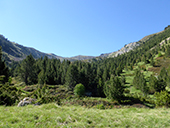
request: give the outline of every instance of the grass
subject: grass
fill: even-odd
[[[102,110],[91,108],[90,109],[78,106],[58,106],[54,103],[50,103],[52,104],[45,104],[40,106],[36,106],[30,105],[23,107],[18,107],[14,106],[12,107],[8,107],[0,106],[0,127],[6,128],[10,127],[25,128],[30,128],[35,127],[39,128],[50,127],[65,127],[63,128],[72,127],[72,128],[79,127],[132,127],[136,127],[140,128],[147,127],[152,127],[156,128],[161,127],[170,127],[170,109],[161,108],[157,109],[137,108],[132,108],[134,107],[129,108],[113,109]]]

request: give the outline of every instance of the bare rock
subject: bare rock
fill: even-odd
[[[18,103],[18,107],[20,107],[30,104],[34,101],[36,100],[29,97],[26,97]]]

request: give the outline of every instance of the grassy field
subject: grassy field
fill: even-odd
[[[12,128],[10,127],[19,128],[30,128],[34,127],[41,128],[45,128],[49,127],[53,128],[58,127],[71,128],[79,127],[77,128],[90,127],[132,127],[143,128],[148,127],[153,128],[151,127],[157,128],[170,127],[170,109],[162,108],[157,109],[137,108],[125,108],[115,109],[117,108],[112,109],[102,110],[94,108],[86,108],[79,106],[58,106],[54,103],[50,103],[52,104],[45,104],[40,106],[36,106],[30,105],[23,107],[15,107],[17,106],[8,107],[0,106],[0,127],[7,128]]]

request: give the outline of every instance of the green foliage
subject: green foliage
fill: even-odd
[[[166,82],[162,79],[158,79],[154,76],[152,74],[149,80],[150,89],[152,90],[152,93],[156,92],[160,92],[164,90],[165,90],[166,84]]]
[[[153,57],[151,57],[150,64],[153,66],[155,66],[155,63]]]
[[[74,94],[77,96],[84,96],[85,92],[85,88],[83,84],[79,83],[81,84],[77,84],[74,88]]]
[[[97,109],[105,109],[105,106],[103,104],[99,104],[95,107],[97,107]]]
[[[135,72],[135,76],[133,80],[133,86],[137,89],[141,90],[144,94],[146,94],[148,90],[146,82],[146,78],[145,80],[143,73],[141,73],[141,72],[138,68]]]
[[[166,30],[170,28],[170,25],[168,25],[168,26],[163,29]]]
[[[168,75],[166,70],[165,67],[163,67],[160,72],[159,76],[158,77],[159,80],[162,80],[166,82]]]
[[[170,57],[170,48],[169,44],[166,48],[165,55],[166,57]]]
[[[121,81],[119,77],[117,76],[111,76],[110,80],[105,83],[104,92],[107,98],[119,101],[122,100],[120,99],[124,97],[123,91],[124,93],[124,86]]]
[[[26,57],[27,58],[23,60],[19,68],[19,75],[23,82],[25,82],[27,85],[37,83],[37,75],[35,71],[36,70],[35,65],[35,61],[32,55],[30,55]]]
[[[0,87],[0,105],[7,105],[7,106],[15,104],[16,102],[19,98],[18,96],[20,95],[19,92],[16,87],[10,86],[9,83],[5,83],[7,84],[1,84]]]
[[[0,45],[0,76],[2,76],[3,74],[4,77],[2,81],[0,81],[4,83],[8,81],[9,75],[9,70],[5,63],[6,62],[2,60],[2,49]]]
[[[41,85],[37,86],[37,89],[33,91],[30,95],[32,97],[37,99],[36,103],[37,102],[41,104],[44,104],[53,102],[57,102],[57,104],[60,104],[60,98],[59,100],[58,96],[52,95],[50,94],[49,87],[45,84],[43,85]]]
[[[162,53],[160,51],[158,54],[158,57],[161,57],[162,55]]]
[[[120,73],[122,73],[122,68],[123,70],[126,65],[126,68],[131,68],[132,71],[136,63],[141,61],[142,59],[146,63],[150,62],[147,60],[150,60],[151,65],[156,66],[154,63],[154,57],[161,50],[159,44],[161,41],[167,39],[170,35],[170,29],[166,29],[165,31],[155,34],[149,36],[145,39],[140,40],[142,41],[136,42],[141,45],[140,46],[133,50],[127,53],[118,56],[113,58],[105,58],[103,59],[99,58],[94,60],[90,60],[89,59],[90,63],[86,61],[76,61],[72,62],[64,60],[63,62],[60,62],[60,60],[54,59],[49,59],[46,57],[35,60],[34,69],[36,70],[33,70],[36,75],[34,77],[27,79],[28,83],[32,84],[33,83],[37,83],[42,84],[46,83],[50,85],[66,85],[69,89],[73,90],[76,84],[81,83],[85,86],[86,90],[93,94],[90,96],[99,96],[104,97],[103,92],[103,87],[105,82],[111,80],[109,80],[111,75],[116,75],[120,77]],[[142,76],[137,76],[140,82],[136,85],[137,80],[133,85],[135,86],[143,92],[146,93],[147,91],[146,81],[144,77],[141,75]],[[133,83],[129,80],[128,86]],[[162,82],[160,78],[159,80],[162,85]],[[144,68],[144,70],[146,70],[149,68]],[[26,65],[22,67],[26,68]],[[19,74],[21,75],[19,76],[25,76],[23,75]],[[145,71],[143,72],[146,73]],[[36,79],[31,79],[34,78]]]
[[[153,93],[159,90],[158,87],[159,86],[158,83],[158,79],[153,75],[151,75],[149,81],[150,88],[150,92]]]
[[[105,96],[104,91],[104,83],[102,79],[100,77],[99,80],[97,88],[98,96],[104,97]]]
[[[66,81],[66,85],[67,85],[69,89],[73,89],[78,82],[78,71],[76,66],[72,64],[71,64],[68,69],[66,75],[66,79],[65,77]]]
[[[81,128],[86,127],[88,128],[97,127],[110,128],[108,127],[129,128],[133,127],[136,128],[150,128],[154,127],[156,128],[169,127],[170,125],[169,118],[170,114],[170,110],[168,109],[161,108],[155,109],[141,108],[137,108],[130,106],[122,108],[117,109],[113,109],[101,110],[94,108],[90,108],[88,109],[81,106],[59,106],[55,104],[57,103],[52,103],[48,104],[44,104],[38,107],[31,105],[19,108],[15,106],[9,107],[0,106],[0,111],[1,127],[7,128],[8,127],[13,128],[11,127],[17,128],[21,127],[30,128],[35,128],[33,127],[42,128],[49,127],[53,128],[57,127],[58,128],[65,127],[72,128],[70,127],[77,128]]]
[[[164,106],[169,107],[170,100],[170,96],[167,91],[160,91],[162,92],[157,92],[153,95],[157,98],[156,99],[155,103],[157,107],[160,107]]]

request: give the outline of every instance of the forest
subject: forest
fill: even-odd
[[[170,30],[167,26],[164,31],[151,37],[143,42],[139,41],[141,45],[134,50],[131,51],[113,58],[93,59],[90,61],[74,61],[72,62],[67,60],[61,61],[58,59],[50,59],[45,56],[35,60],[31,54],[26,57],[23,61],[7,63],[2,58],[2,48],[0,51],[0,78],[1,83],[0,88],[0,105],[16,105],[23,97],[31,97],[38,100],[35,102],[45,103],[56,102],[60,104],[67,102],[62,99],[67,99],[69,103],[71,99],[78,100],[80,105],[84,102],[91,102],[88,104],[96,105],[95,101],[83,101],[82,97],[106,98],[111,100],[108,104],[130,105],[139,103],[148,107],[153,107],[164,106],[169,107],[170,99],[169,91],[170,85],[170,65],[161,63],[163,60],[168,62],[170,59],[170,41],[166,38],[170,37]],[[104,101],[102,101],[105,108],[106,107]],[[15,84],[20,82],[22,85]],[[164,44],[160,44],[163,40]]]

